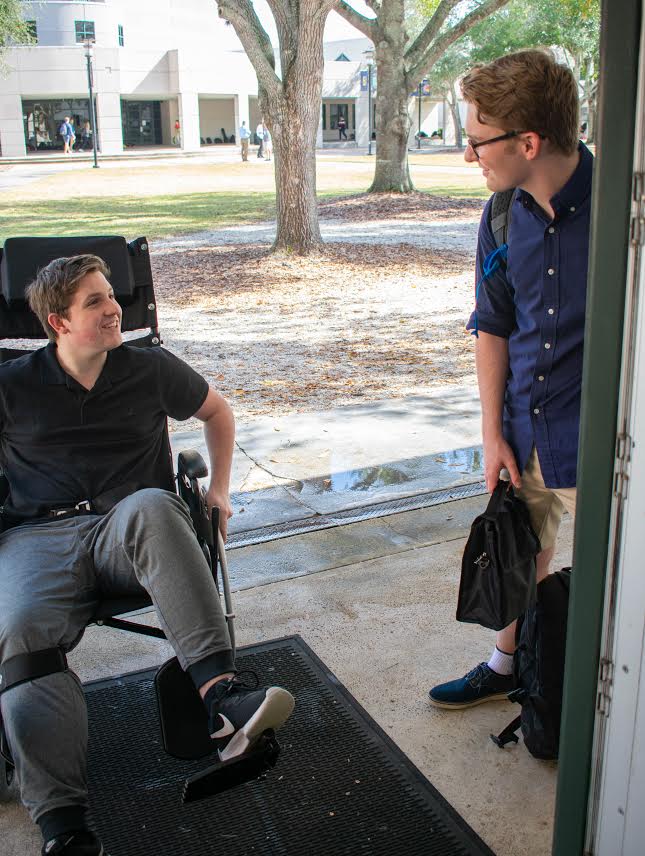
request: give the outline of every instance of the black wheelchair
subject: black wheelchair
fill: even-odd
[[[26,303],[23,291],[40,269],[56,258],[91,252],[105,260],[111,272],[110,281],[123,311],[122,331],[143,334],[126,340],[129,345],[140,347],[160,347],[161,343],[147,239],[139,238],[129,243],[122,237],[84,237],[80,238],[9,238],[0,253],[0,363],[25,354],[24,340],[43,340],[45,331]],[[224,610],[234,652],[235,648],[234,616],[224,547],[216,509],[209,515],[198,479],[208,476],[208,469],[201,455],[193,449],[180,452],[175,476],[169,437],[166,425],[167,470],[156,487],[177,491],[189,508],[201,548],[211,568],[218,591],[224,599]],[[208,732],[204,707],[192,681],[174,658],[160,667],[155,680],[164,749],[179,759],[203,758],[217,752]],[[210,796],[262,776],[275,764],[280,748],[272,732],[266,732],[248,755],[215,764],[185,782],[182,796],[185,802]],[[153,602],[142,587],[139,595],[101,601],[91,623],[165,639],[162,629],[135,622],[131,614],[151,606]],[[59,648],[13,658],[0,665],[0,692],[20,683],[67,667],[65,655]],[[15,771],[0,719],[0,799],[8,799]],[[8,497],[8,480],[0,469],[0,505]]]

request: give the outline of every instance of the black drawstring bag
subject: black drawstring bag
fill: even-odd
[[[524,503],[515,495],[510,482],[499,480],[485,511],[475,519],[464,551],[456,617],[459,621],[478,624],[496,630],[502,630],[528,609],[536,600],[536,555],[540,550],[540,543],[531,526],[528,511]]]

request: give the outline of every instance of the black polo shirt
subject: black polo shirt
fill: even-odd
[[[0,463],[10,482],[10,497],[3,508],[8,518],[17,522],[42,517],[51,509],[71,506],[83,500],[91,500],[126,485],[131,490],[147,487],[174,489],[173,473],[166,436],[167,416],[180,420],[189,418],[203,405],[208,392],[208,383],[184,362],[163,348],[139,348],[124,344],[108,353],[106,362],[94,387],[88,392],[63,370],[56,357],[56,345],[50,345],[0,366]]]

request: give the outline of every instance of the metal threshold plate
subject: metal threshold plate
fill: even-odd
[[[476,482],[427,492],[380,503],[355,507],[330,514],[315,515],[311,517],[243,531],[229,535],[226,543],[227,550],[253,545],[305,533],[327,529],[371,519],[429,507],[449,502],[486,494],[485,481]]]

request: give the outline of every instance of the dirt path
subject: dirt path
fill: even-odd
[[[349,229],[363,231],[363,242],[328,242],[317,257],[272,256],[266,244],[238,244],[219,242],[215,234],[181,250],[168,240],[151,249],[164,343],[189,362],[229,399],[240,421],[262,414],[279,414],[326,409],[344,404],[424,393],[438,384],[472,382],[474,375],[471,338],[464,329],[473,304],[473,238],[481,210],[481,201],[436,199],[422,194],[403,205],[400,200],[352,198],[325,205],[324,216]],[[468,224],[467,244],[459,252],[432,248],[434,230],[443,225],[444,232],[456,220]],[[376,239],[394,223],[408,225],[422,239],[415,243],[384,244]],[[364,233],[369,225],[374,235],[366,242]]]

